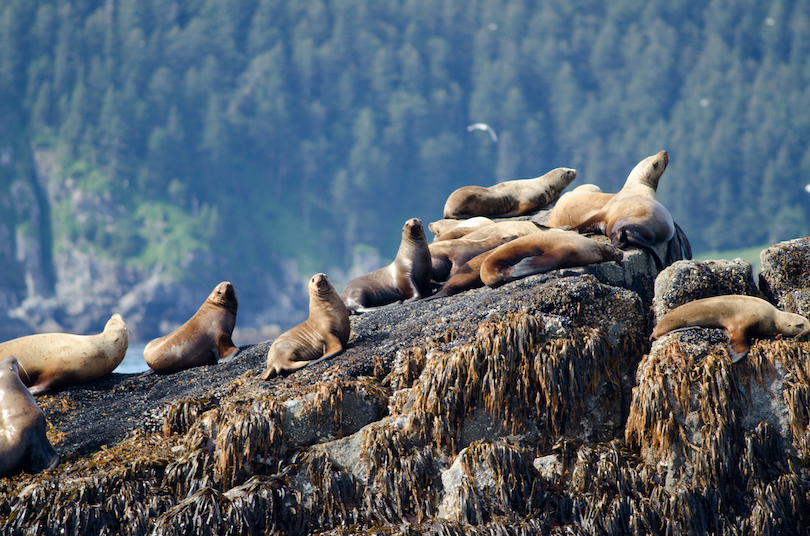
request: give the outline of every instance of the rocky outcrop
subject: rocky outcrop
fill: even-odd
[[[731,364],[722,330],[692,330],[667,336],[649,346],[654,272],[648,254],[632,250],[623,261],[533,276],[495,289],[481,288],[448,298],[387,307],[352,318],[352,336],[344,354],[266,383],[260,380],[269,343],[244,348],[234,362],[184,371],[170,377],[115,375],[39,399],[53,425],[50,437],[67,461],[51,472],[0,481],[0,522],[8,533],[43,533],[56,526],[66,533],[178,534],[205,531],[220,534],[355,532],[465,534],[760,533],[778,523],[782,534],[808,531],[808,386],[810,343],[784,340],[756,341],[747,360]],[[656,301],[670,304],[706,293],[710,284],[751,291],[750,268],[741,263],[682,263],[658,277]]]

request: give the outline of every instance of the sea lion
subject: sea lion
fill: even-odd
[[[598,186],[591,184],[583,184],[573,190],[562,195],[552,209],[546,223],[547,227],[572,227],[584,221],[595,214],[598,210],[602,209],[607,202],[616,195],[611,193],[604,193]]]
[[[402,230],[402,238],[395,260],[389,265],[351,280],[345,287],[341,297],[351,313],[361,313],[371,308],[399,302],[416,300],[430,295],[432,268],[430,252],[425,237],[421,221],[417,218],[412,218],[406,222]]]
[[[14,355],[18,358],[21,371],[21,378],[32,394],[39,395],[57,387],[81,384],[101,377],[113,371],[123,361],[128,345],[128,333],[126,324],[121,315],[116,313],[107,322],[102,333],[95,335],[78,335],[62,333],[49,333],[32,335],[18,338],[0,344],[0,360]]]
[[[670,160],[666,151],[661,151],[638,163],[630,173],[623,188],[599,210],[582,222],[570,228],[579,232],[596,232],[609,236],[614,246],[624,249],[633,246],[641,247],[652,255],[659,271],[663,269],[663,263],[652,245],[663,242],[669,242],[675,235],[675,227],[671,216],[665,207],[657,201],[656,191],[659,180]]]
[[[350,331],[349,311],[325,274],[320,273],[312,277],[309,283],[309,316],[307,320],[279,336],[273,343],[267,354],[267,367],[261,378],[267,380],[283,372],[291,372],[301,368],[330,358],[342,352],[348,342]]]
[[[169,374],[199,366],[214,364],[226,358],[233,358],[239,350],[232,341],[232,335],[235,324],[238,306],[235,289],[230,282],[224,281],[216,286],[195,314],[181,326],[172,332],[149,342],[144,349],[144,359],[152,370],[160,374]]]
[[[431,256],[432,266],[432,281],[437,282],[444,282],[454,270],[475,256],[499,246],[517,237],[517,235],[498,235],[476,240],[461,238],[428,243]]]
[[[19,377],[19,365],[17,357],[8,357],[0,363],[0,477],[15,475],[23,471],[33,473],[56,467],[61,459],[50,443],[46,434],[46,422],[44,414],[29,391]]]
[[[621,250],[609,244],[590,239],[575,232],[556,229],[551,229],[543,232],[518,238],[493,250],[480,266],[480,279],[486,285],[494,288],[523,277],[560,268],[575,267],[607,261],[621,261],[623,257]]]
[[[433,222],[428,225],[428,229],[435,235],[434,241],[459,238],[479,227],[493,223],[492,220],[483,216],[477,216],[466,220],[450,219],[444,219]]]
[[[750,339],[755,336],[770,337],[779,334],[792,337],[801,336],[810,331],[810,320],[800,315],[781,311],[763,299],[744,295],[726,295],[700,299],[686,303],[670,311],[659,321],[650,338],[657,339],[668,333],[693,327],[724,328],[728,334],[730,354],[734,363],[742,359],[749,353]]]
[[[505,237],[512,236],[519,237],[541,232],[543,232],[546,228],[531,221],[501,221],[478,228],[463,236],[465,240],[482,240],[494,237]]]
[[[443,217],[460,219],[478,216],[515,216],[535,212],[557,199],[560,194],[576,177],[576,170],[568,168],[557,168],[538,178],[510,180],[490,187],[466,186],[455,190],[448,198],[445,205]]]

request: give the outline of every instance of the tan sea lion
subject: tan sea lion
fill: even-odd
[[[312,277],[309,283],[309,316],[307,320],[279,336],[273,343],[267,354],[267,367],[261,378],[267,380],[283,372],[292,372],[310,364],[317,363],[330,358],[342,352],[348,342],[350,331],[349,311],[325,274],[320,273]]]
[[[751,337],[771,337],[777,334],[794,337],[803,335],[810,331],[810,321],[801,315],[781,311],[765,300],[751,296],[739,295],[725,295],[700,299],[686,303],[668,312],[659,322],[654,329],[650,339],[657,339],[668,333],[693,327],[724,328],[728,334],[730,353],[734,363],[748,355]]]
[[[623,257],[621,250],[609,244],[590,239],[575,232],[556,229],[551,229],[543,232],[518,238],[493,250],[480,267],[480,277],[483,283],[491,287],[496,287],[527,276],[560,268],[575,267],[607,261],[621,261]]]
[[[475,240],[463,238],[428,243],[431,255],[432,267],[432,281],[437,282],[443,282],[449,277],[453,270],[459,267],[475,256],[499,246],[517,237],[517,235],[496,236]]]
[[[671,216],[665,207],[657,201],[656,191],[659,180],[670,160],[666,151],[661,151],[655,155],[646,158],[637,164],[629,175],[623,188],[598,211],[581,223],[570,228],[579,232],[596,232],[609,236],[614,246],[621,248],[635,246],[643,248],[653,256],[659,271],[663,269],[663,263],[652,245],[673,239],[676,230]]]
[[[406,222],[402,230],[402,238],[395,260],[389,265],[361,276],[352,280],[346,285],[342,294],[342,298],[351,313],[359,313],[374,307],[424,298],[431,294],[431,284],[432,268],[430,252],[420,219],[412,218]]]
[[[19,365],[16,357],[8,357],[0,363],[0,477],[11,476],[21,472],[36,473],[42,470],[56,467],[61,459],[48,440],[46,433],[46,422],[44,414],[29,391],[19,377]]]
[[[435,235],[434,241],[459,238],[479,227],[493,223],[492,220],[483,216],[477,216],[466,220],[452,219],[444,219],[433,222],[428,225],[429,230]]]
[[[606,204],[615,194],[603,192],[598,186],[591,184],[583,184],[573,190],[562,195],[550,212],[546,225],[550,227],[572,227],[584,221],[592,216]]]
[[[494,237],[506,237],[513,236],[518,237],[541,232],[547,228],[530,221],[501,221],[478,228],[463,236],[465,240],[482,240]]]
[[[103,332],[96,335],[77,335],[62,333],[51,333],[31,335],[11,340],[0,344],[0,360],[14,355],[18,358],[21,371],[21,378],[32,394],[41,394],[57,387],[81,384],[101,377],[113,371],[122,362],[128,346],[128,331],[122,315],[115,313],[106,324]]]
[[[233,358],[239,350],[232,341],[232,335],[235,324],[238,306],[235,289],[230,282],[224,281],[217,285],[195,314],[181,326],[172,332],[149,342],[144,349],[144,359],[151,369],[160,374],[169,374],[199,366],[214,364],[226,358]]]
[[[468,186],[457,189],[448,197],[444,209],[444,218],[470,218],[476,216],[514,216],[536,212],[559,197],[560,193],[576,178],[576,170],[568,168],[557,168],[538,178],[510,180],[490,187]]]

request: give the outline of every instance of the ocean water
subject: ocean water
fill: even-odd
[[[113,372],[118,373],[141,373],[150,370],[144,359],[143,352],[146,345],[145,343],[133,343],[128,346],[127,351],[123,360]]]

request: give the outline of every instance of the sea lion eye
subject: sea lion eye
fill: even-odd
[[[653,168],[657,170],[659,165],[656,161],[653,165]]]

